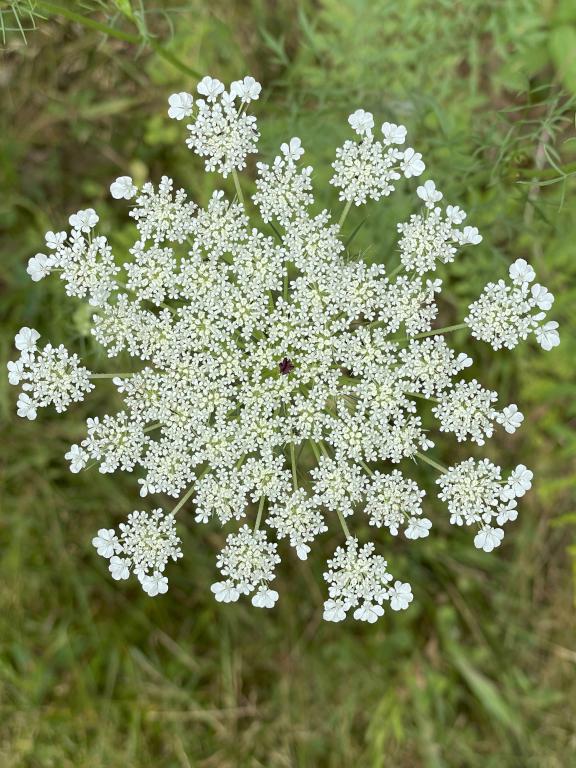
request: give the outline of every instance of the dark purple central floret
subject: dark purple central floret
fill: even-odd
[[[294,368],[294,364],[285,356],[279,364],[279,370],[282,375],[286,375],[290,373]]]

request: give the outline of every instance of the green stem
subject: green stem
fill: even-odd
[[[439,471],[443,474],[447,472],[447,468],[431,459],[424,454],[419,452],[418,451],[415,455],[422,460]]]
[[[134,45],[148,44],[153,51],[182,72],[194,78],[201,78],[200,73],[189,67],[155,41],[140,34],[131,34],[97,21],[82,14],[75,12],[64,6],[42,0],[37,0],[36,7],[48,13],[54,14],[80,24],[86,28],[100,32],[105,35]]]
[[[401,271],[403,267],[403,263],[400,263],[395,269],[386,276],[390,279],[394,277]]]
[[[194,490],[195,484],[193,483],[186,493],[174,508],[171,513],[172,515],[176,515],[178,512],[188,500],[192,494]]]
[[[90,374],[89,379],[110,379],[118,377],[131,377],[135,375],[134,371],[130,373],[123,372],[125,373],[98,373],[94,374],[94,373]]]
[[[417,398],[432,402],[439,403],[441,402],[441,400],[433,397],[428,397],[422,394],[414,392],[405,392],[405,394],[409,397]]]
[[[360,460],[360,463],[367,473],[371,476],[373,476],[373,472],[370,468],[364,461]]]
[[[142,41],[140,36],[124,32],[109,26],[64,7],[57,4],[41,0],[35,4],[38,8],[47,12],[61,16],[71,21],[78,23],[87,28],[101,32],[106,35],[133,44],[138,44]]]
[[[320,460],[320,453],[316,444],[311,440],[309,440],[312,449],[318,463]]]
[[[261,521],[264,506],[266,498],[264,495],[260,499],[257,515],[256,522],[255,521],[254,531],[258,531]]]
[[[244,206],[244,197],[236,170],[233,170],[232,174],[236,190],[237,195],[240,203]]]
[[[410,338],[416,339],[450,332],[467,328],[468,327],[466,323],[461,323],[454,325],[445,327],[417,334],[413,336],[409,337]]]
[[[352,537],[351,536],[351,535],[342,512],[337,508],[336,510],[341,525],[344,533],[347,539]]]
[[[353,201],[349,200],[346,204],[343,210],[338,223],[339,228],[343,228],[342,227],[351,207]]]
[[[290,447],[291,465],[293,485],[294,490],[296,491],[298,487],[297,476],[297,471],[295,451],[295,447],[293,442],[291,442]]]

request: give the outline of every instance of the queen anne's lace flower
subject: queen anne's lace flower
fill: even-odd
[[[112,529],[100,529],[92,542],[98,554],[110,560],[109,569],[114,580],[126,580],[132,572],[136,575],[144,591],[152,597],[168,591],[168,579],[162,575],[169,560],[176,560],[183,556],[179,546],[181,542],[176,532],[174,515],[164,515],[162,509],[156,509],[149,513],[141,510],[130,513],[126,522],[119,525],[119,534]]]
[[[219,602],[234,602],[242,595],[248,595],[255,592],[252,598],[252,604],[257,607],[273,607],[279,594],[269,588],[269,584],[275,577],[274,571],[281,558],[276,554],[277,544],[268,542],[264,531],[260,530],[253,531],[245,524],[237,534],[230,534],[227,538],[225,547],[218,556],[217,565],[226,581],[214,583],[210,588]]]
[[[9,382],[14,385],[21,384],[23,392],[19,395],[18,414],[29,419],[35,419],[37,408],[53,405],[58,412],[64,412],[71,403],[83,400],[86,394],[95,387],[90,380],[90,371],[81,365],[77,354],[70,354],[63,345],[55,348],[49,343],[41,351],[36,345],[41,336],[37,330],[23,327],[15,337],[15,347],[22,352],[19,361],[8,363]]]
[[[348,258],[342,228],[351,207],[392,194],[396,183],[423,173],[422,155],[406,145],[406,127],[385,121],[377,131],[372,113],[358,108],[348,120],[355,135],[336,150],[332,180],[345,204],[336,224],[328,210],[313,211],[312,167],[300,165],[304,150],[298,137],[286,138],[272,163],[257,163],[256,193],[247,205],[237,173],[256,150],[259,127],[247,108],[260,96],[261,86],[250,76],[226,86],[208,75],[197,85],[199,99],[184,91],[170,95],[168,113],[176,121],[188,120],[188,147],[204,160],[207,170],[234,177],[234,198],[218,188],[201,208],[167,176],[138,188],[130,176],[121,176],[110,184],[112,198],[128,201],[136,230],[135,242],[121,258],[95,229],[100,218],[92,208],[70,215],[71,230],[46,232],[46,252],[31,257],[27,271],[35,282],[57,273],[70,296],[86,299],[94,308],[92,335],[111,358],[121,353],[135,361],[120,373],[91,373],[64,346],[38,348],[39,331],[24,326],[14,338],[19,357],[7,364],[10,384],[20,387],[17,414],[33,420],[39,408],[52,404],[60,412],[84,397],[98,379],[110,379],[124,405],[117,413],[89,417],[85,435],[65,453],[73,473],[97,465],[101,472],[135,471],[141,497],[158,494],[179,499],[172,511],[133,512],[118,530],[101,528],[92,542],[117,581],[136,575],[146,593],[157,596],[168,591],[167,564],[182,557],[174,516],[189,503],[196,523],[222,525],[241,523],[216,560],[222,576],[211,588],[218,602],[232,602],[247,594],[255,607],[271,608],[279,597],[272,585],[280,558],[273,536],[305,559],[317,539],[336,523],[345,536],[324,573],[329,588],[323,617],[338,622],[351,613],[356,620],[375,622],[388,603],[393,610],[407,609],[412,599],[411,585],[393,578],[374,543],[360,544],[350,529],[359,515],[372,526],[382,547],[401,531],[410,541],[429,536],[433,523],[423,512],[424,492],[409,475],[414,462],[429,464],[439,473],[439,497],[446,502],[452,524],[473,526],[475,546],[489,552],[501,543],[504,525],[518,518],[517,501],[531,486],[532,473],[521,463],[504,481],[501,469],[487,460],[468,459],[447,468],[431,457],[433,418],[442,430],[482,445],[497,424],[512,434],[524,420],[515,403],[498,409],[497,394],[462,376],[473,360],[448,346],[443,329],[433,329],[442,282],[433,271],[482,240],[476,227],[462,226],[467,214],[455,205],[439,206],[444,197],[431,179],[416,187],[417,210],[399,227],[398,257],[371,265]],[[546,350],[559,343],[556,321],[543,322],[554,297],[535,280],[534,269],[522,258],[510,267],[510,282],[491,283],[470,307],[466,322],[475,336],[497,347],[512,347],[532,333]],[[407,459],[405,471],[392,466]]]
[[[469,314],[465,321],[469,326],[474,337],[487,342],[496,350],[503,346],[512,349],[522,340],[526,339],[533,332],[538,342],[547,351],[558,345],[560,341],[557,330],[558,324],[554,321],[542,323],[554,300],[553,295],[538,283],[529,288],[536,275],[532,267],[523,259],[519,259],[510,266],[509,273],[512,283],[508,286],[503,280],[488,283],[480,297],[469,308]]]
[[[393,536],[397,535],[400,526],[406,526],[404,531],[407,538],[412,539],[427,537],[432,524],[429,519],[421,517],[422,511],[422,500],[426,493],[413,481],[405,477],[398,470],[394,470],[388,475],[383,475],[379,472],[375,472],[367,492],[365,512],[369,517],[369,524],[376,527],[386,527]]]
[[[338,547],[332,559],[328,561],[328,571],[323,575],[329,586],[329,598],[324,604],[324,618],[329,621],[339,621],[345,618],[348,611],[355,607],[354,619],[374,623],[384,612],[383,603],[389,600],[392,610],[401,610],[407,608],[412,596],[410,585],[396,581],[393,588],[387,587],[393,577],[387,572],[387,563],[382,556],[374,554],[374,543],[368,543],[360,547],[356,538],[347,538],[346,547]]]

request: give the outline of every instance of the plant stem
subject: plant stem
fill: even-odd
[[[342,512],[337,508],[336,511],[341,525],[344,533],[347,539],[352,537],[351,536],[351,535]]]
[[[339,228],[341,228],[348,214],[352,204],[352,200],[348,200],[343,210],[338,223]]]
[[[201,78],[200,74],[195,70],[191,68],[171,53],[163,48],[161,44],[140,34],[133,34],[122,31],[79,13],[75,12],[64,6],[40,0],[35,4],[39,9],[52,14],[62,16],[70,21],[78,23],[86,28],[98,31],[106,35],[128,43],[138,45],[147,44],[157,54],[182,72],[194,78]]]
[[[417,334],[408,338],[415,339],[431,336],[454,331],[464,329],[468,327],[466,323],[462,323],[454,325],[445,327]]]
[[[291,442],[290,445],[291,464],[293,485],[294,490],[296,491],[298,487],[297,476],[297,471],[295,451],[295,447],[293,442]]]
[[[266,498],[264,495],[260,499],[257,515],[256,521],[255,522],[254,531],[258,531],[261,522],[262,514]]]
[[[312,449],[318,463],[320,460],[320,453],[318,450],[318,448],[314,442],[315,441],[309,440]]]
[[[110,379],[118,377],[130,377],[136,374],[132,372],[128,373],[124,372],[125,373],[98,373],[94,374],[94,373],[90,374],[89,379]]]
[[[400,263],[395,269],[386,276],[390,279],[397,275],[402,269],[404,264]]]
[[[367,473],[371,476],[373,476],[373,473],[369,466],[364,462],[365,461],[360,460],[360,463]]]
[[[405,392],[405,394],[409,397],[413,397],[437,403],[439,403],[442,401],[440,399],[432,397],[428,397],[420,393],[412,392]]]
[[[236,190],[237,195],[240,203],[244,206],[244,197],[236,170],[233,170],[232,174]]]
[[[186,493],[174,508],[171,513],[172,515],[176,515],[182,507],[188,500],[192,494],[194,490],[195,484],[193,483]]]
[[[443,474],[447,472],[447,468],[431,459],[424,454],[417,451],[416,456],[433,467],[439,471]]]

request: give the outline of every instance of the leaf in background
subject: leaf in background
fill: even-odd
[[[576,28],[568,25],[561,25],[552,30],[549,43],[551,56],[560,77],[567,88],[574,94],[576,94]]]

